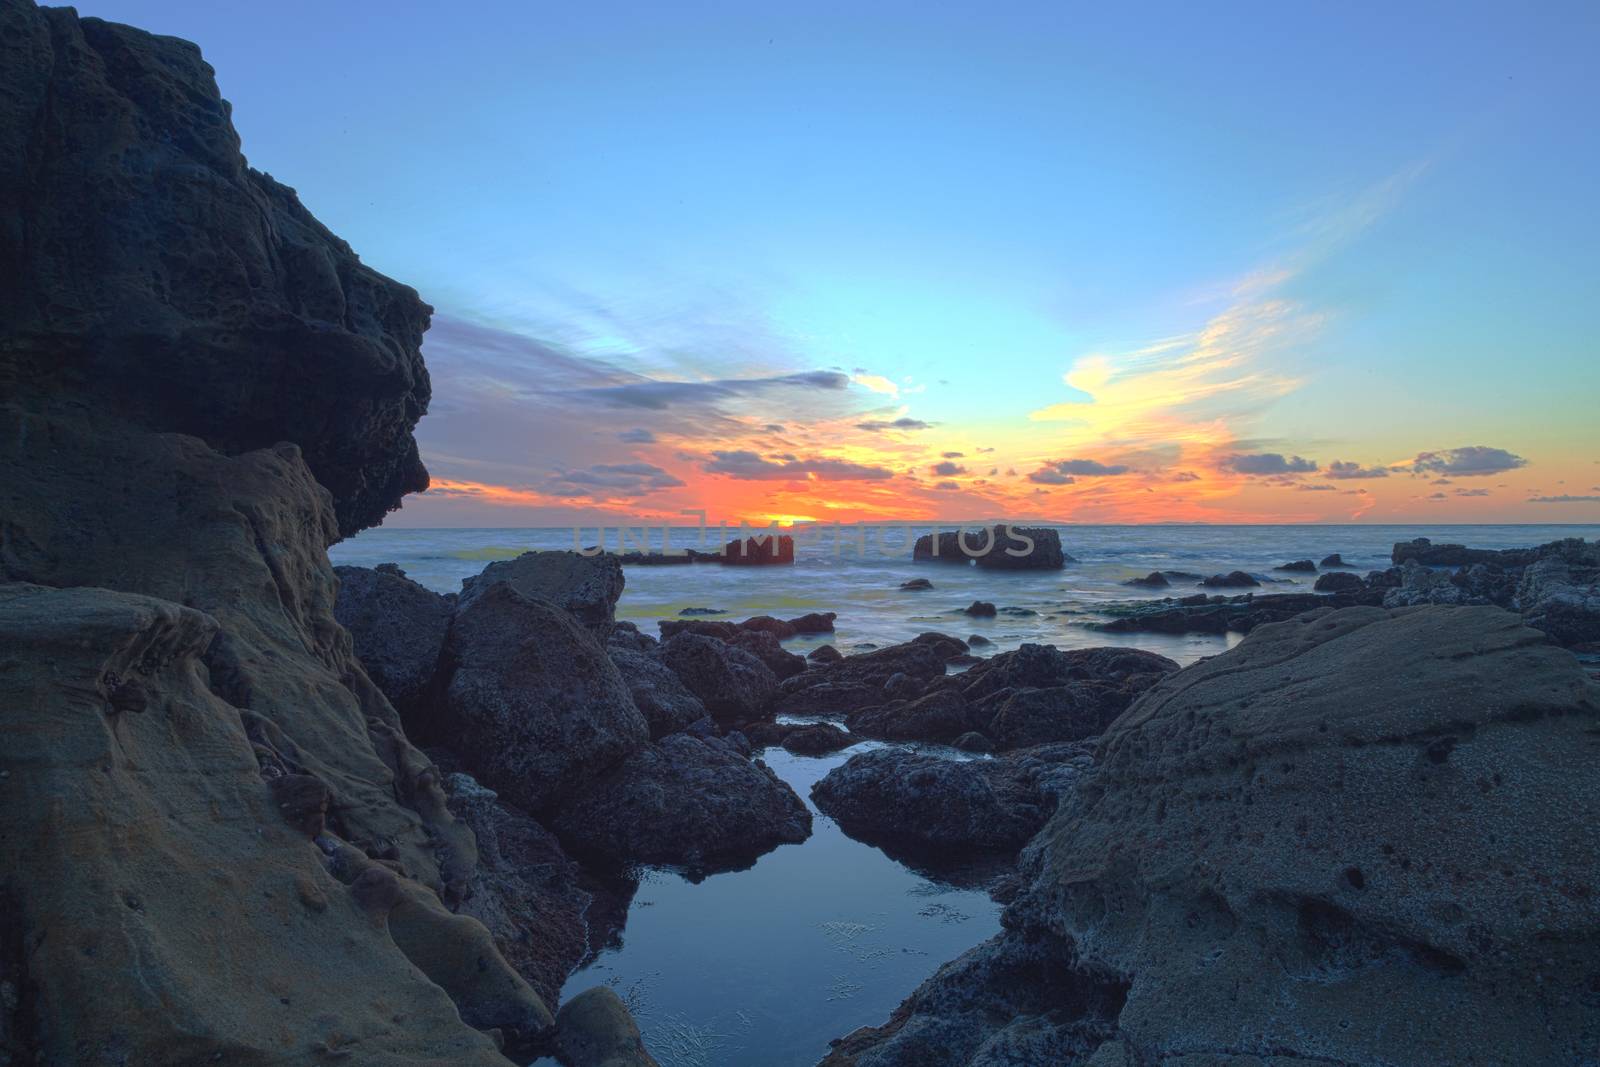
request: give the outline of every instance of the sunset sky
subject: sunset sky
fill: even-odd
[[[733,3],[221,4],[188,0],[84,0],[80,11],[196,40],[215,67],[252,164],[297,188],[308,207],[376,268],[416,287],[437,310],[424,350],[434,379],[434,405],[417,432],[436,486],[389,520],[407,526],[557,525],[609,516],[659,520],[701,507],[715,520],[1023,517],[1086,522],[1592,522],[1600,519],[1600,85],[1600,4],[797,4]]]

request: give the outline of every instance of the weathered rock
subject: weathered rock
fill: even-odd
[[[1199,584],[1206,587],[1215,588],[1231,588],[1256,587],[1261,583],[1248,573],[1237,570],[1226,574],[1218,574],[1202,579]]]
[[[432,711],[428,706],[445,639],[455,607],[452,601],[406,578],[404,572],[389,564],[373,569],[349,566],[334,567],[340,583],[333,615],[351,634],[354,652],[371,679],[395,707],[407,729],[414,732]]]
[[[647,652],[655,648],[659,643],[656,638],[640,632],[634,622],[618,621],[613,624],[611,632],[607,638],[607,647],[618,647],[641,652]]]
[[[786,729],[780,743],[785,750],[800,755],[822,755],[841,750],[856,743],[858,739],[831,723],[815,723],[804,725],[794,725]]]
[[[563,1005],[556,1017],[555,1043],[564,1063],[572,1067],[657,1067],[657,1062],[645,1049],[638,1027],[617,994],[609,986],[596,986],[577,995]]]
[[[778,845],[803,841],[810,835],[811,817],[802,800],[763,763],[749,760],[723,739],[704,739],[680,733],[639,749],[607,775],[564,803],[553,827],[577,853],[620,867],[638,864],[684,866],[700,871],[740,866]]]
[[[924,695],[908,700],[903,699],[851,712],[846,720],[851,731],[869,738],[897,741],[949,741],[974,729],[966,698],[960,692],[950,689],[937,689]]]
[[[1152,572],[1144,577],[1125,580],[1122,584],[1130,587],[1151,588],[1168,588],[1170,583],[1167,577],[1161,572]]]
[[[967,615],[975,617],[994,617],[997,613],[996,606],[992,603],[980,601],[975,601],[962,611]]]
[[[782,682],[774,708],[776,712],[806,715],[842,714],[883,703],[884,684],[897,672],[923,683],[944,675],[946,661],[966,651],[967,645],[958,639],[938,634],[925,634],[912,641],[857,655],[847,656],[833,663],[814,663],[810,669]]]
[[[939,561],[957,563],[975,562],[978,566],[993,569],[1059,569],[1071,560],[1062,550],[1058,531],[1044,527],[1028,527],[998,524],[990,528],[968,531],[947,531],[919,536],[913,547],[913,559],[917,561]]]
[[[795,545],[793,537],[788,535],[780,535],[775,538],[770,536],[754,536],[730,540],[717,555],[718,561],[728,565],[792,565],[794,561]]]
[[[1316,592],[1323,593],[1349,593],[1358,592],[1366,588],[1366,583],[1356,574],[1346,571],[1334,571],[1319,576],[1313,587]]]
[[[734,647],[745,651],[756,657],[780,680],[799,674],[806,669],[806,661],[803,657],[785,650],[777,637],[772,632],[755,630],[740,630],[729,643]]]
[[[209,67],[193,43],[12,0],[0,16],[0,238],[0,322],[4,322],[6,397],[42,414],[92,410],[104,421],[123,419],[150,430],[190,434],[233,455],[293,441],[316,479],[331,492],[341,536],[378,522],[406,494],[429,484],[411,432],[429,403],[430,385],[419,347],[431,311],[413,291],[362,265],[353,251],[312,217],[290,189],[248,166]]]
[[[1273,568],[1278,571],[1305,573],[1315,573],[1318,567],[1311,559],[1304,559],[1283,564]],[[1339,563],[1329,564],[1336,567]],[[1338,559],[1336,557],[1330,557],[1330,559]]]
[[[812,798],[822,812],[832,818],[851,836],[910,855],[942,852],[948,859],[964,852],[1013,852],[1039,831],[1061,797],[1090,764],[1087,750],[1057,751],[1042,759],[954,760],[890,747],[857,754],[819,781],[812,789]]]
[[[806,659],[814,663],[824,664],[837,662],[844,657],[836,647],[830,644],[824,644],[813,649],[807,654]]]
[[[1600,644],[1600,574],[1590,567],[1584,581],[1580,571],[1559,558],[1547,558],[1526,567],[1515,595],[1527,625],[1546,633],[1560,644],[1581,648],[1597,649]]]
[[[1435,571],[1412,560],[1408,560],[1401,566],[1401,585],[1385,592],[1383,603],[1388,608],[1430,604],[1459,605],[1470,603],[1471,597],[1467,592],[1453,582],[1451,574],[1446,571]]]
[[[688,690],[702,701],[713,717],[729,721],[755,718],[763,714],[776,692],[778,679],[761,660],[749,652],[703,634],[683,631],[665,640],[655,652],[656,658],[676,674]]]
[[[1339,553],[1333,553],[1323,558],[1320,563],[1320,566],[1325,569],[1350,567],[1351,565],[1342,560],[1342,555]]]
[[[1385,590],[1380,586],[1370,586],[1358,592],[1329,594],[1304,593],[1257,595],[1238,597],[1208,597],[1202,594],[1177,600],[1148,601],[1104,606],[1101,610],[1115,616],[1108,622],[1095,624],[1095,628],[1107,632],[1210,633],[1249,633],[1259,626],[1286,620],[1304,612],[1331,607],[1381,605]]]
[[[498,582],[479,591],[455,617],[444,655],[451,673],[445,690],[447,738],[477,778],[514,804],[536,815],[617,763],[649,738],[648,722],[634,704],[629,688],[594,636],[565,611],[550,602],[520,593],[510,583]]]
[[[905,591],[918,591],[931,590],[934,588],[933,584],[929,579],[923,578],[914,578],[902,583],[898,588]]]
[[[478,575],[464,580],[458,608],[465,610],[480,595],[495,584],[506,584],[523,595],[548,601],[568,612],[601,641],[606,641],[614,624],[615,606],[624,589],[624,574],[619,558],[609,553],[585,554],[573,551],[530,551],[510,560],[492,562]]]
[[[835,632],[834,622],[837,618],[837,614],[833,612],[811,612],[787,621],[796,634],[805,635],[811,635]]]
[[[972,634],[966,639],[969,647],[974,647],[987,646],[993,644],[991,640],[981,634]]]
[[[650,739],[655,740],[684,729],[707,716],[708,712],[702,701],[686,688],[674,672],[648,654],[614,645],[607,650],[609,657],[618,670],[632,697],[635,705],[648,723]]]

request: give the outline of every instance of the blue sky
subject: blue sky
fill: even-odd
[[[442,399],[418,436],[442,481],[515,490],[506,499],[443,494],[407,512],[429,521],[619,505],[673,509],[695,495],[766,513],[812,514],[825,503],[817,486],[707,475],[714,450],[873,462],[906,484],[828,487],[859,510],[904,501],[926,513],[976,513],[1026,502],[1055,517],[1149,517],[1152,487],[1168,511],[1194,517],[1595,520],[1600,502],[1529,504],[1535,497],[1600,495],[1600,431],[1596,431],[1600,145],[1597,4],[523,4],[206,4],[174,0],[91,0],[79,11],[197,40],[218,72],[252,163],[297,188],[309,207],[376,267],[415,286],[456,329],[426,347]],[[747,390],[684,418],[585,437],[541,408],[537,349],[660,381],[760,380],[831,367],[852,381],[821,396]],[[1226,456],[1254,452],[1397,466],[1428,450],[1493,446],[1525,460],[1489,493],[1437,501],[1411,475],[1336,495],[1229,475]],[[552,497],[542,489],[577,470],[634,463],[668,472],[627,497]],[[1028,482],[1040,464],[1085,455],[1132,468],[1118,489]],[[924,468],[939,455],[985,448],[998,458],[935,492]],[[465,337],[488,328],[531,343],[524,356],[490,365]],[[884,415],[934,427],[888,440],[853,428]],[[649,429],[654,443],[615,439],[628,429]]]

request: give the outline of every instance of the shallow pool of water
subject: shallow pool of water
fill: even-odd
[[[811,1067],[828,1051],[828,1041],[860,1026],[878,1024],[937,967],[999,931],[999,908],[984,892],[938,884],[845,835],[813,806],[814,833],[806,842],[769,852],[748,870],[715,875],[696,885],[668,872],[650,872],[634,897],[619,948],[608,950],[568,980],[562,1000],[598,984],[610,984],[632,1008],[651,1052],[664,1067],[711,1065]],[[811,785],[850,756],[873,746],[862,745],[821,758],[799,757],[774,747],[762,757],[808,802]]]

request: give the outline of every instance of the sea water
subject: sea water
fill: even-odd
[[[998,932],[999,909],[981,889],[957,887],[925,876],[850,838],[812,806],[815,831],[806,842],[769,852],[747,870],[718,874],[694,884],[667,870],[647,873],[632,903],[620,942],[570,977],[562,998],[599,984],[611,985],[635,1012],[650,1050],[665,1067],[814,1065],[827,1051],[829,1039],[879,1022],[941,964]],[[1359,573],[1389,566],[1392,544],[1421,536],[1482,548],[1525,547],[1565,537],[1600,538],[1600,526],[1063,526],[1062,548],[1076,560],[1061,571],[988,571],[963,562],[913,562],[908,542],[892,553],[873,540],[863,554],[854,538],[802,541],[793,567],[726,567],[714,564],[628,567],[618,615],[649,633],[687,608],[714,610],[714,619],[836,611],[836,633],[786,642],[797,653],[828,640],[847,652],[891,644],[930,630],[991,639],[988,654],[1033,641],[1071,648],[1115,643],[1145,648],[1185,663],[1225,650],[1237,637],[1101,633],[1088,627],[1111,602],[1186,595],[1198,589],[1183,580],[1153,594],[1121,583],[1159,569],[1208,575],[1242,569],[1262,578],[1264,592],[1308,591],[1316,576],[1275,572],[1280,563],[1338,553]],[[488,563],[532,549],[568,549],[598,542],[593,526],[575,535],[571,529],[373,529],[337,545],[330,553],[337,564],[396,563],[421,585],[451,593]],[[803,799],[821,776],[868,745],[823,757],[801,757],[773,748],[761,754]],[[994,618],[969,618],[961,609],[981,598],[1001,609]],[[672,531],[676,547],[699,546],[697,529]],[[932,591],[902,591],[899,585],[912,577],[929,578]]]

